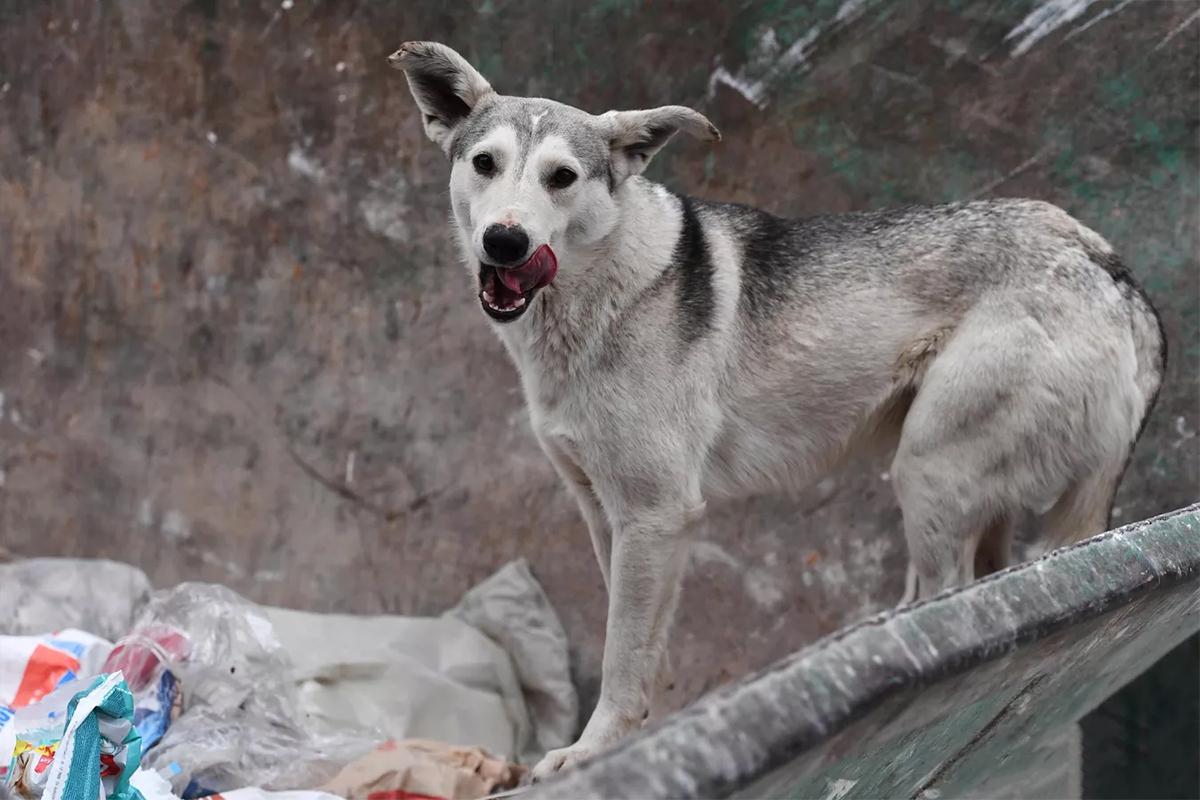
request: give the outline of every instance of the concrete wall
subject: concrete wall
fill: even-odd
[[[514,371],[482,318],[447,236],[444,157],[425,139],[401,76],[385,67],[385,55],[407,38],[441,39],[460,49],[504,92],[548,95],[595,111],[676,102],[700,107],[726,134],[716,150],[675,142],[651,172],[677,189],[798,214],[1018,194],[1057,202],[1114,241],[1162,311],[1172,348],[1169,380],[1118,498],[1118,522],[1180,506],[1194,498],[1198,475],[1197,87],[1200,26],[1191,3],[780,2],[369,2],[0,0],[0,545],[15,554],[105,555],[138,563],[160,586],[188,578],[223,582],[259,601],[325,610],[437,613],[508,558],[527,556],[567,625],[585,693],[598,675],[604,612],[601,584],[581,520],[531,439]],[[673,647],[682,668],[672,706],[899,597],[904,550],[885,462],[857,464],[801,494],[717,507],[694,562]]]

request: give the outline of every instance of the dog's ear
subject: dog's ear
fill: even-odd
[[[435,42],[406,42],[387,59],[393,67],[404,71],[409,87],[422,115],[425,130],[428,136],[448,154],[455,129],[483,99],[495,93],[487,80],[453,49]]]
[[[719,141],[721,136],[717,128],[699,112],[683,106],[665,106],[654,109],[627,111],[610,111],[601,115],[610,143],[614,182],[618,184],[630,176],[642,173],[653,156],[678,132],[682,131],[703,140]]]

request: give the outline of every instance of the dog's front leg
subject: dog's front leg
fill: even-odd
[[[579,464],[571,443],[562,437],[542,436],[540,440],[543,449],[570,493],[576,500],[589,532],[606,591],[610,589],[610,578],[612,539],[609,526],[591,480]]]
[[[599,701],[579,740],[572,746],[549,752],[533,771],[535,781],[594,755],[639,726],[648,709],[650,696],[655,686],[680,585],[686,554],[683,531],[689,516],[682,507],[677,511],[656,511],[640,515],[631,522],[615,525],[611,570],[609,608]]]

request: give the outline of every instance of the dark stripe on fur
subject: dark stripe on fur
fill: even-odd
[[[673,268],[676,273],[677,309],[676,319],[681,339],[686,344],[691,344],[711,330],[714,311],[713,264],[704,232],[691,199],[680,195],[682,222],[680,234],[673,255]]]
[[[1089,258],[1108,273],[1117,285],[1125,290],[1128,294],[1135,295],[1155,319],[1159,336],[1159,362],[1160,384],[1166,373],[1168,353],[1167,339],[1161,318],[1157,310],[1141,286],[1136,280],[1121,258],[1114,252],[1103,253],[1085,246]],[[1145,419],[1141,425],[1144,429]],[[1153,399],[1149,405],[1153,406]]]
[[[791,297],[796,271],[804,261],[805,251],[802,237],[796,237],[796,226],[785,220],[757,210],[743,209],[739,219],[738,231],[743,244],[743,254],[741,284],[741,302],[752,316],[761,316]]]

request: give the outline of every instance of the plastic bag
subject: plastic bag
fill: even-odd
[[[35,558],[0,565],[0,607],[5,611],[0,617],[0,634],[19,635],[37,635],[67,628],[89,631],[102,638],[114,640],[129,631],[137,610],[147,601],[151,593],[150,581],[142,571],[127,564],[99,559]]]
[[[121,673],[98,676],[82,691],[70,692],[75,686],[69,685],[45,698],[42,702],[22,710],[15,720],[15,744],[6,785],[20,798],[51,800],[91,800],[102,797],[112,800],[132,800],[139,795],[129,787],[129,779],[140,763],[140,738],[132,723],[133,699]]]
[[[151,625],[138,629],[117,642],[102,668],[104,672],[122,671],[135,698],[134,724],[142,738],[143,750],[149,750],[161,739],[172,722],[177,719],[182,709],[181,687],[172,667],[189,658],[190,642],[184,633],[168,626]]]
[[[347,727],[335,728],[301,713],[292,679],[292,663],[277,640],[267,619],[257,607],[223,586],[188,583],[154,595],[135,624],[135,631],[174,629],[187,638],[187,657],[171,663],[171,671],[181,680],[183,710],[155,747],[147,752],[146,765],[168,775],[174,791],[186,798],[251,786],[273,789],[291,789],[315,786],[331,777],[342,765],[372,748],[380,739],[376,734]]]
[[[562,747],[572,742],[579,721],[578,698],[570,674],[567,637],[559,619],[524,558],[509,563],[465,594],[459,604],[445,615],[460,619],[479,630],[501,646],[510,655],[533,724],[531,741],[523,743],[520,753],[525,761],[534,761],[548,750]]]
[[[112,647],[110,642],[86,632],[69,629],[57,633],[38,636],[0,636],[0,779],[6,775],[15,744],[14,733],[14,717],[19,709],[42,700],[57,689],[78,679],[91,677],[98,674]],[[65,708],[69,695],[62,703]],[[79,686],[70,691],[79,691]]]

